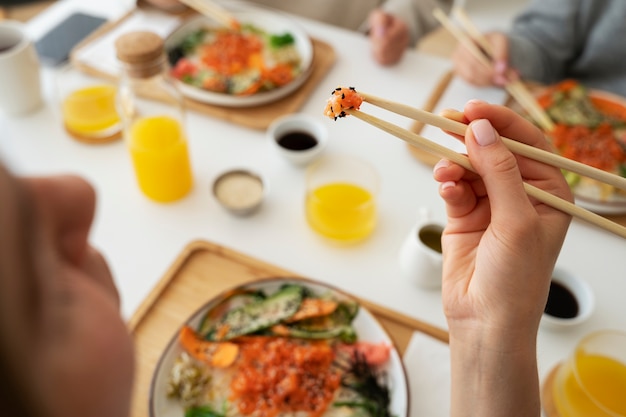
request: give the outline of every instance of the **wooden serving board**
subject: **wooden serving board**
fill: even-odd
[[[277,117],[298,111],[312,92],[332,67],[336,59],[335,49],[329,44],[318,39],[312,38],[313,56],[310,72],[307,79],[297,90],[285,97],[273,102],[251,107],[231,107],[212,105],[185,97],[185,104],[188,109],[237,124],[256,129],[266,129]],[[116,21],[107,23],[74,48],[70,56],[70,60],[75,67],[91,75],[116,82],[116,76],[105,72],[89,64],[77,59],[78,52],[115,28],[130,17],[135,11],[133,10]],[[196,12],[187,12],[183,16],[194,16]],[[158,101],[158,97],[149,97]]]
[[[195,241],[187,245],[166,273],[139,307],[128,323],[135,343],[136,361],[136,373],[131,412],[133,417],[147,417],[149,413],[149,399],[151,379],[157,363],[167,344],[186,320],[199,308],[209,300],[226,289],[262,278],[275,277],[288,277],[303,278],[289,271],[216,244],[204,241]],[[401,354],[403,354],[414,331],[422,332],[444,342],[448,343],[448,333],[444,330],[365,300],[359,300],[361,304],[371,312],[389,333]]]

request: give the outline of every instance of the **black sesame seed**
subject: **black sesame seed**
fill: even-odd
[[[343,92],[341,98],[344,99],[345,99],[345,95]]]

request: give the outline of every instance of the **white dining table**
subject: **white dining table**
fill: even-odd
[[[170,204],[153,203],[142,195],[136,184],[128,153],[122,141],[104,145],[87,145],[71,139],[60,125],[53,81],[59,69],[41,68],[45,103],[39,110],[26,116],[10,118],[0,113],[0,157],[19,175],[77,174],[89,180],[97,191],[98,203],[91,239],[108,260],[121,295],[123,315],[129,318],[188,243],[197,239],[208,240],[302,275],[332,284],[349,292],[428,323],[445,328],[446,322],[442,311],[440,290],[424,290],[402,275],[398,261],[399,248],[424,208],[438,222],[445,222],[444,204],[438,195],[438,185],[432,178],[431,168],[415,159],[404,142],[354,118],[333,121],[322,117],[322,109],[332,89],[339,85],[350,85],[369,93],[419,107],[428,99],[439,79],[452,65],[446,59],[408,50],[400,64],[382,68],[371,59],[368,41],[363,35],[321,23],[293,17],[310,35],[333,45],[337,54],[335,63],[300,109],[304,113],[319,116],[327,126],[330,136],[327,153],[356,155],[372,163],[380,175],[381,185],[378,196],[379,222],[373,235],[361,244],[343,247],[329,244],[314,233],[306,223],[303,210],[305,170],[289,164],[273,150],[264,131],[247,128],[199,113],[188,111],[187,125],[195,183],[193,192],[181,201]],[[559,361],[565,358],[580,338],[597,329],[612,328],[626,331],[626,240],[574,219],[557,265],[587,281],[595,293],[596,305],[592,317],[581,325],[560,331],[540,329],[538,339],[539,370],[542,378]],[[234,217],[221,208],[211,194],[211,182],[222,172],[232,167],[244,167],[261,173],[269,184],[269,192],[260,210],[249,217]],[[27,23],[29,34],[35,39],[74,10],[80,10],[116,19],[132,6],[128,0],[90,1],[62,0]],[[456,96],[450,92],[459,109],[470,96],[488,99],[499,96],[490,90],[472,89]],[[364,110],[404,127],[409,127],[412,121],[364,104]]]

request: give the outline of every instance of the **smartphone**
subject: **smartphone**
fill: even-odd
[[[78,12],[69,16],[42,36],[35,44],[36,49],[42,64],[49,66],[57,66],[68,61],[71,50],[80,42],[95,30],[107,21],[105,18]]]

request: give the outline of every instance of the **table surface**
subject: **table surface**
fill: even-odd
[[[350,118],[335,122],[325,119],[330,133],[329,153],[349,153],[369,160],[380,173],[379,224],[371,238],[357,246],[337,247],[324,242],[309,229],[303,215],[304,170],[292,166],[275,154],[263,132],[244,128],[192,112],[186,116],[195,181],[194,191],[182,201],[166,205],[154,203],[143,197],[136,185],[128,154],[122,142],[99,146],[87,145],[72,140],[60,126],[54,92],[55,69],[44,69],[42,75],[46,104],[39,111],[19,118],[8,118],[0,113],[0,156],[18,173],[28,175],[74,173],[83,176],[93,183],[98,193],[97,211],[91,239],[108,259],[120,291],[124,316],[129,317],[186,245],[196,239],[204,239],[236,250],[308,277],[331,283],[349,292],[435,325],[446,327],[438,290],[422,290],[402,275],[397,259],[400,245],[417,220],[421,209],[428,209],[433,219],[443,222],[446,216],[430,168],[416,161],[401,141],[355,119]],[[580,326],[562,331],[540,329],[538,343],[540,375],[545,376],[553,366],[567,355],[582,336],[599,328],[618,328],[626,331],[626,304],[622,299],[626,291],[626,241],[578,221],[573,221],[557,265],[587,280],[595,293],[596,305],[593,316]],[[369,93],[417,106],[425,102],[441,75],[450,68],[450,63],[441,57],[410,51],[397,67],[379,67],[371,58],[367,41],[362,35],[308,20],[297,18],[309,34],[336,46],[337,62],[302,108],[302,112],[320,116],[329,92],[338,85],[351,85]],[[260,211],[248,218],[233,217],[220,208],[210,193],[211,182],[218,174],[231,167],[246,167],[258,171],[270,182],[270,192]],[[28,22],[29,33],[35,39],[72,11],[79,10],[116,18],[133,6],[126,0],[95,2],[62,0]],[[367,111],[409,128],[410,120],[369,107]],[[489,99],[492,92],[477,89],[470,91],[473,97]],[[469,97],[465,93],[457,99],[459,109]]]

